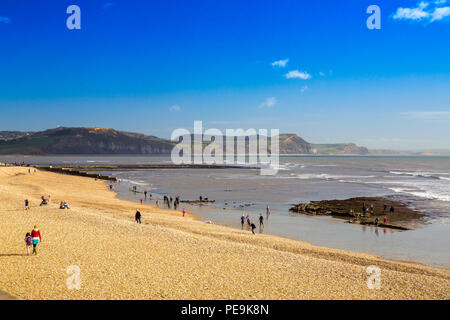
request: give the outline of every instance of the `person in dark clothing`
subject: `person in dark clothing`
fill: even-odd
[[[135,215],[135,219],[138,224],[141,224],[141,214],[139,210],[137,210]]]
[[[261,233],[264,226],[264,218],[261,212],[259,219],[259,223],[260,231]]]
[[[243,214],[241,217],[241,223],[242,231],[245,223],[245,217]]]
[[[252,222],[250,224],[252,233],[255,234],[254,230],[256,229],[256,225]]]
[[[144,194],[146,200],[147,198],[147,191],[144,191]]]
[[[395,209],[393,208],[395,207],[391,206],[390,211],[391,216],[393,214],[394,214]]]

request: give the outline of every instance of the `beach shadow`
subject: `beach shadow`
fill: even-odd
[[[20,256],[27,256],[27,254],[20,254],[14,253],[10,253],[8,254],[0,254],[0,257],[5,257]]]

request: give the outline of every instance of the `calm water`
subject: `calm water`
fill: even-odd
[[[140,191],[147,190],[153,192],[153,198],[159,198],[163,195],[180,195],[182,199],[197,199],[201,195],[217,201],[213,204],[202,207],[183,206],[202,218],[240,229],[240,215],[249,213],[256,222],[259,212],[265,212],[266,205],[270,206],[272,213],[263,233],[270,233],[329,247],[374,253],[393,259],[409,260],[450,268],[450,157],[292,157],[280,158],[281,169],[276,176],[260,176],[258,170],[242,169],[228,169],[222,170],[196,169],[131,170],[116,172],[109,172],[123,181],[115,187],[120,197],[140,201],[142,194],[133,194],[129,189],[135,185]],[[291,216],[288,211],[290,204],[313,200],[342,199],[357,196],[393,196],[431,215],[426,225],[411,231],[401,232],[349,224],[339,220],[325,217]],[[171,163],[168,157],[119,156],[87,156],[15,157],[0,157],[0,161],[23,161],[34,164],[136,164]]]

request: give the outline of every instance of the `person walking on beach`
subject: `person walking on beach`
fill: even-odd
[[[374,206],[372,203],[370,206],[370,214],[373,215],[374,215]]]
[[[37,225],[35,225],[33,230],[31,232],[32,241],[33,249],[33,254],[37,255],[37,251],[36,248],[39,243],[41,240],[41,235],[40,230],[39,230]]]
[[[242,230],[243,230],[245,222],[246,219],[244,213],[241,217],[241,224]]]
[[[30,233],[26,233],[25,241],[26,245],[27,255],[30,255],[30,247],[31,247],[33,242],[32,239],[31,235]]]
[[[141,224],[141,214],[139,210],[137,210],[135,215],[135,219],[138,224]]]
[[[254,230],[256,229],[256,225],[252,222],[251,221],[250,225],[252,233],[255,234]]]
[[[387,224],[388,221],[387,216],[385,216],[383,221],[385,225],[386,224]]]
[[[270,214],[270,210],[269,205],[267,205],[266,210],[266,219],[268,222]]]
[[[387,212],[387,206],[385,203],[383,209],[383,214],[386,214]]]
[[[178,209],[177,208],[177,203],[175,200],[174,205],[174,210]]]
[[[26,198],[24,202],[25,204],[25,210],[29,210],[30,209],[29,204],[29,200],[27,199]]]
[[[185,209],[184,208],[182,212],[183,216],[184,218],[186,213]]]
[[[147,191],[144,191],[144,194],[146,200],[147,198]]]
[[[390,210],[390,214],[393,215],[395,210],[393,206],[391,206]]]
[[[249,215],[246,216],[248,227],[252,226],[251,225],[251,223]]]
[[[262,213],[260,213],[259,222],[260,231],[261,233],[264,226],[264,218]]]

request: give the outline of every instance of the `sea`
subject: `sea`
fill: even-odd
[[[182,203],[178,210],[186,209],[203,221],[241,229],[240,216],[249,214],[256,222],[260,213],[265,215],[266,207],[270,207],[271,215],[261,232],[308,242],[315,245],[376,254],[391,259],[411,261],[450,269],[450,157],[442,156],[281,156],[278,174],[271,176],[263,176],[258,169],[247,168],[239,169],[138,169],[98,172],[118,177],[121,182],[113,186],[119,197],[139,203],[142,198],[147,203],[155,204],[156,199],[162,199],[164,195],[180,196],[181,200],[198,200],[200,196],[215,201],[201,206]],[[361,196],[385,196],[404,202],[410,207],[427,214],[423,222],[415,224],[413,230],[402,231],[351,224],[343,220],[329,217],[315,217],[289,213],[289,208],[294,204],[316,200],[343,199]],[[75,155],[71,156],[0,156],[0,162],[23,162],[36,165],[61,164],[69,165],[160,164],[172,164],[169,156],[109,156]],[[153,198],[145,200],[143,194],[145,189]],[[139,192],[131,192],[134,185]]]

